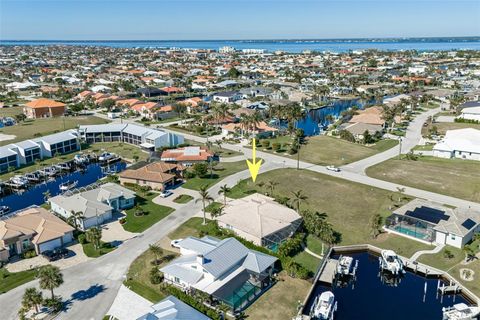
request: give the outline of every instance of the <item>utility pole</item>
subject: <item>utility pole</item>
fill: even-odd
[[[402,137],[399,137],[399,152],[398,157],[399,161],[401,159],[402,143]]]

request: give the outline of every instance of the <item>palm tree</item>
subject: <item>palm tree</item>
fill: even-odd
[[[382,225],[383,223],[383,219],[381,215],[380,214],[376,214],[372,216],[371,217],[369,223],[370,233],[373,239],[377,238],[377,237],[381,232]]]
[[[102,235],[102,231],[100,228],[96,227],[93,227],[88,230],[87,229],[86,235],[87,241],[88,241],[94,244],[95,249],[99,249],[100,247],[100,242]]]
[[[59,268],[55,266],[51,265],[46,265],[39,268],[38,272],[37,277],[39,281],[40,288],[46,290],[50,290],[51,294],[51,298],[54,299],[54,293],[53,289],[58,288],[64,282],[62,273],[61,273]]]
[[[305,195],[304,195],[302,190],[299,190],[295,192],[292,192],[293,196],[292,202],[292,206],[295,206],[298,214],[300,211],[300,206],[302,202],[307,200],[309,198]]]
[[[73,210],[72,210],[70,215],[67,219],[67,223],[74,226],[74,227],[77,231],[79,228],[79,221],[81,221],[82,222],[81,224],[83,227],[83,221],[85,220],[85,216],[84,216],[83,212],[79,211],[77,212]]]
[[[150,252],[155,256],[155,262],[157,265],[160,259],[163,255],[163,249],[157,245],[153,244],[150,244],[149,247]]]
[[[219,216],[222,215],[224,208],[223,206],[218,206],[214,208],[213,208],[210,213],[212,218],[214,219]]]
[[[275,188],[278,184],[278,182],[272,180],[268,180],[266,183],[266,188],[270,189],[270,196],[274,197],[274,190]]]
[[[219,195],[223,194],[224,200],[224,205],[226,205],[226,200],[227,192],[228,194],[231,190],[232,189],[228,187],[226,183],[225,185],[221,186],[219,191],[218,192]]]
[[[217,141],[216,139],[216,143],[220,150],[221,148],[222,150],[222,141],[218,139]]]
[[[43,301],[42,292],[38,291],[36,288],[32,287],[26,289],[22,298],[22,302],[21,303],[23,308],[27,310],[34,308],[37,314],[39,311],[39,306]]]
[[[205,185],[201,187],[200,188],[199,192],[200,196],[200,199],[196,199],[196,201],[194,202],[202,201],[203,209],[203,223],[201,224],[205,225],[206,223],[206,202],[210,202],[214,200],[209,194],[207,190],[207,186]]]

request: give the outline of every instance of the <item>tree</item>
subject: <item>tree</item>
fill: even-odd
[[[229,193],[231,190],[232,189],[228,187],[226,183],[225,185],[221,186],[219,191],[218,192],[219,195],[222,195],[223,193],[224,201],[224,205],[226,205],[226,201],[227,193]]]
[[[278,182],[272,180],[268,180],[265,185],[266,188],[270,190],[270,196],[274,197],[274,190],[275,188],[278,184]]]
[[[241,72],[235,68],[233,66],[232,69],[231,67],[227,73],[227,76],[231,78],[236,78],[241,75]]]
[[[115,101],[111,99],[105,99],[100,103],[100,107],[108,110],[109,112],[115,105]]]
[[[155,264],[158,264],[160,260],[160,259],[163,255],[163,249],[159,246],[154,244],[150,244],[149,246],[149,250],[155,257]]]
[[[383,222],[383,217],[379,214],[373,214],[375,215],[371,216],[369,223],[370,233],[373,239],[377,238],[378,235],[381,234]]]
[[[208,171],[208,165],[205,163],[197,163],[193,165],[193,171],[198,177],[202,177],[206,175]]]
[[[465,261],[468,262],[475,259],[476,257],[476,250],[470,245],[465,245],[463,249],[463,250],[465,254]]]
[[[298,213],[300,213],[300,207],[301,203],[307,200],[308,198],[303,192],[302,190],[299,190],[295,192],[292,192],[293,196],[292,201],[291,199],[292,205],[292,206],[296,207],[297,214]]]
[[[38,291],[36,288],[32,287],[26,289],[22,298],[22,303],[21,301],[22,308],[27,309],[25,310],[30,310],[34,308],[36,313],[40,312],[39,311],[39,305],[41,305],[43,301],[42,292]]]
[[[77,231],[79,228],[79,221],[81,221],[81,225],[83,226],[83,222],[85,219],[83,212],[79,211],[75,212],[77,211],[72,210],[70,215],[67,219],[67,223],[68,223],[73,226]]]
[[[51,294],[51,299],[55,299],[54,293],[54,289],[59,287],[64,282],[62,273],[61,273],[59,268],[55,266],[51,265],[46,265],[39,268],[38,272],[37,277],[39,281],[40,288],[46,290],[50,290]]]
[[[21,122],[25,120],[26,119],[26,115],[22,113],[20,114],[15,115],[15,119],[17,122]]]
[[[201,187],[200,188],[199,192],[200,196],[200,199],[196,199],[196,201],[194,202],[202,201],[203,209],[203,223],[201,224],[205,225],[206,223],[206,203],[214,200],[209,194],[207,190],[207,186],[205,185]]]
[[[92,242],[96,250],[100,248],[100,242],[102,235],[102,231],[100,228],[96,227],[93,227],[88,230],[87,229],[86,235],[87,241]]]
[[[369,144],[373,142],[373,138],[369,132],[370,131],[366,130],[365,131],[363,134],[363,144]]]
[[[211,211],[210,213],[212,218],[215,219],[217,217],[222,215],[223,213],[223,211],[224,207],[222,206],[215,206]]]
[[[44,200],[46,203],[51,196],[51,194],[49,190],[46,190],[46,191],[42,193],[42,194],[44,198]]]

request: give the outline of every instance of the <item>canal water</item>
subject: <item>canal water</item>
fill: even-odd
[[[356,283],[342,288],[338,287],[332,288],[320,285],[315,288],[313,293],[305,308],[305,313],[311,310],[315,297],[325,291],[329,290],[333,292],[338,303],[338,307],[334,320],[368,320],[442,320],[442,307],[448,307],[454,304],[463,302],[469,304],[461,295],[451,296],[444,296],[442,301],[441,296],[436,297],[436,292],[438,280],[433,278],[427,278],[408,272],[402,277],[398,283],[385,281],[379,275],[379,268],[378,257],[366,253],[348,254],[359,260]],[[424,294],[425,282],[427,286],[425,298]]]
[[[336,119],[340,116],[342,112],[356,106],[362,109],[368,105],[374,104],[375,100],[368,101],[364,101],[360,99],[353,99],[349,100],[336,100],[324,107],[310,110],[306,115],[304,119],[296,122],[296,127],[304,130],[305,135],[310,136],[317,135],[321,133],[323,128],[328,126],[332,122],[328,121],[328,116],[331,115]]]
[[[78,181],[77,188],[89,185],[95,182],[106,175],[105,168],[109,167],[103,167],[98,163],[91,163],[83,170],[77,170],[58,177],[53,181],[45,182],[33,186],[21,193],[14,193],[0,198],[0,205],[5,205],[10,207],[10,213],[33,205],[40,205],[44,203],[44,193],[48,190],[52,197],[61,193],[59,187],[61,183],[68,181]],[[127,165],[123,162],[118,162],[110,165],[110,168],[116,172],[123,170]]]

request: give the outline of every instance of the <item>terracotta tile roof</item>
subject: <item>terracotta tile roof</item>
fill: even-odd
[[[54,100],[43,98],[38,98],[40,99],[33,100],[25,104],[25,106],[32,108],[42,108],[49,107],[53,108],[58,107],[64,107],[65,105],[64,103],[58,102]]]
[[[209,150],[205,147],[193,146],[181,148],[166,150],[161,154],[161,159],[165,161],[207,161],[209,158],[214,156],[214,153]]]
[[[14,237],[23,235],[32,236],[32,243],[38,244],[64,236],[65,234],[74,230],[75,229],[59,218],[42,208],[30,208],[19,213],[15,216],[6,220],[0,221],[0,240],[8,239]]]
[[[163,183],[170,181],[176,175],[168,172],[175,169],[180,170],[186,169],[180,165],[162,162],[155,162],[147,165],[138,169],[132,170],[133,169],[123,171],[119,175],[120,178],[138,179],[141,180]]]

